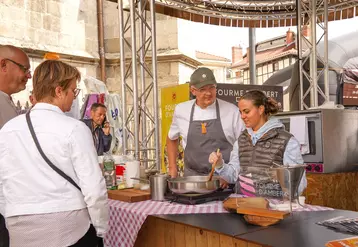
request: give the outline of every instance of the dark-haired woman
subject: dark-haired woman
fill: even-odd
[[[288,132],[284,130],[284,125],[276,118],[272,116],[279,111],[278,103],[273,99],[268,97],[261,91],[255,90],[248,92],[241,97],[238,103],[242,120],[244,121],[246,128],[235,143],[231,154],[229,163],[225,164],[222,159],[221,155],[214,152],[210,154],[209,159],[210,164],[216,162],[216,172],[227,181],[230,183],[235,183],[239,180],[241,192],[249,196],[257,196],[282,197],[282,192],[280,186],[274,183],[270,174],[270,167],[272,167],[274,162],[280,165],[289,165],[304,164],[300,150],[300,145],[296,138]],[[304,173],[298,190],[300,195],[308,183]]]

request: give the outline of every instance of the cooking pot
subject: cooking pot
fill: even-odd
[[[168,186],[170,190],[174,193],[179,194],[207,194],[215,191],[219,189],[220,187],[220,181],[219,177],[215,176],[213,177],[211,181],[208,181],[208,176],[188,176],[186,177],[168,178]]]

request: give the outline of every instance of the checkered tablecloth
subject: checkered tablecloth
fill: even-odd
[[[129,203],[113,200],[109,200],[110,214],[109,229],[104,240],[105,246],[108,247],[133,247],[138,233],[147,216],[149,215],[164,214],[187,214],[210,213],[228,213],[223,207],[223,203],[220,201],[211,202],[197,205],[185,205],[172,202],[165,202],[151,201],[151,200],[135,203]],[[319,206],[305,205],[305,207],[296,209],[293,211],[316,211],[331,210],[333,209]],[[270,203],[277,203],[279,202],[274,200]]]

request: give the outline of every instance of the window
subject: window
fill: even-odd
[[[264,65],[262,68],[262,72],[263,74],[267,74],[268,69],[267,68],[268,65]]]
[[[273,71],[278,71],[279,69],[279,63],[277,62],[276,61],[273,65]]]
[[[261,85],[273,74],[272,70],[273,66],[273,64],[269,63],[265,64],[263,64],[263,65],[257,68],[257,84]]]
[[[284,68],[284,65],[283,60],[280,60],[279,63],[279,70]]]
[[[232,77],[232,70],[231,69],[227,69],[226,72],[226,78],[228,79]]]
[[[286,67],[290,65],[289,57],[288,59],[287,57],[284,61],[284,67]]]

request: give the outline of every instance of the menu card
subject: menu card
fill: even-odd
[[[348,218],[341,216],[326,220],[319,222],[317,222],[318,225],[322,225],[335,230],[337,231],[350,233],[353,234],[358,235],[358,218]]]

